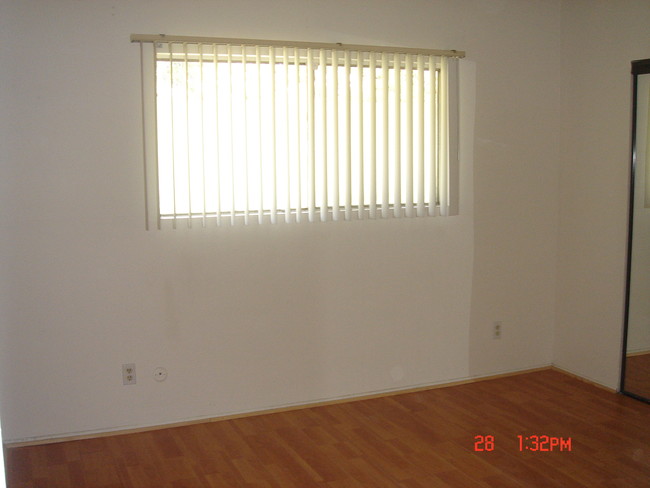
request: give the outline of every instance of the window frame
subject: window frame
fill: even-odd
[[[179,43],[213,43],[245,46],[258,45],[269,46],[275,52],[274,46],[295,47],[301,49],[327,49],[344,56],[346,52],[356,51],[407,54],[443,55],[448,67],[448,137],[447,196],[444,208],[437,201],[433,212],[427,212],[427,215],[458,215],[459,199],[458,192],[459,180],[458,127],[459,123],[458,70],[457,59],[465,56],[463,52],[430,50],[425,51],[416,49],[369,46],[348,46],[276,41],[243,40],[239,39],[229,40],[214,38],[198,38],[132,35],[132,42],[140,42],[141,70],[141,84],[143,131],[143,149],[145,188],[145,209],[147,229],[183,226],[191,227],[197,224],[201,226],[212,226],[213,219],[219,224],[221,220],[227,220],[233,225],[240,222],[249,223],[249,213],[236,212],[214,216],[209,212],[203,212],[199,214],[183,215],[176,212],[168,216],[161,214],[159,188],[158,146],[157,115],[155,81],[156,65],[160,58],[156,54],[156,45]],[[347,205],[345,220],[349,220],[349,210],[355,211],[359,219],[368,218],[383,218],[403,216],[408,204],[401,198],[399,205],[393,204],[389,209],[383,208],[380,214],[375,213],[368,204],[360,205]],[[314,204],[310,208],[301,206],[299,213],[309,217],[301,221],[329,220],[341,204],[318,209],[322,218],[314,218]],[[271,222],[285,220],[295,222],[295,218],[276,219],[283,214],[284,209],[262,209],[262,219],[269,215]],[[379,206],[383,202],[375,201],[375,206]],[[185,50],[185,62],[189,58]],[[403,69],[400,62],[400,78]],[[175,56],[166,54],[171,59]]]

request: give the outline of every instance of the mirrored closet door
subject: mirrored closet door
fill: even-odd
[[[633,88],[632,167],[630,193],[630,209],[626,305],[621,384],[621,392],[643,401],[650,402],[650,122],[650,59],[636,61],[632,62]]]

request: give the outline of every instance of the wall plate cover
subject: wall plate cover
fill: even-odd
[[[123,385],[131,385],[136,384],[136,380],[135,363],[131,363],[122,365]]]
[[[167,371],[165,368],[161,367],[157,367],[154,371],[154,379],[159,382],[160,382],[164,381],[167,377]]]

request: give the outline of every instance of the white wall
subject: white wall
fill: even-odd
[[[0,278],[0,394],[5,439],[11,441],[156,424],[414,386],[551,364],[555,297],[560,122],[560,1],[415,0],[317,1],[139,1],[15,0],[2,3],[0,31],[1,72]],[[461,216],[455,218],[165,232],[144,231],[138,47],[129,43],[131,33],[163,33],[466,49],[469,58],[462,63],[464,109]],[[138,385],[122,387],[120,367],[126,362],[136,362]],[[153,382],[152,370],[162,364],[170,373],[165,383]],[[491,340],[492,322],[504,322],[503,339]]]
[[[650,57],[650,7],[645,0],[611,2],[607,0],[578,0],[563,2],[562,127],[562,162],[560,182],[560,207],[558,259],[557,314],[554,355],[558,366],[612,388],[618,388],[624,306],[631,116],[631,61]]]
[[[518,367],[534,367],[548,364],[552,353],[555,306],[554,288],[557,232],[559,149],[559,95],[560,77],[559,52],[560,3],[551,1],[486,2],[455,2],[477,15],[466,29],[468,37],[476,36],[466,49],[477,59],[477,93],[474,178],[475,213],[474,218],[475,247],[470,340],[470,372],[475,375],[509,371]],[[494,321],[502,322],[502,340],[492,340]]]

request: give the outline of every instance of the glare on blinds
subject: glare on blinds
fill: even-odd
[[[366,218],[417,217],[450,214],[450,164],[455,165],[457,130],[449,129],[450,114],[456,110],[457,99],[449,96],[454,87],[455,60],[449,53],[413,52],[409,50],[306,46],[301,43],[281,45],[265,43],[152,40],[134,37],[135,42],[152,44],[152,62],[142,58],[142,72],[151,67],[155,96],[148,111],[150,142],[144,157],[156,159],[145,177],[156,180],[147,192],[147,210],[158,209],[152,224],[160,228],[163,222],[193,226],[261,223],[353,220]]]

